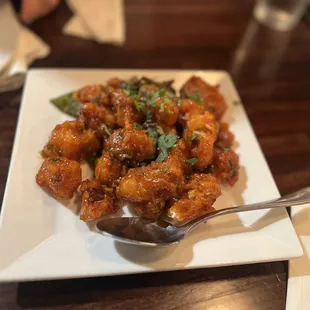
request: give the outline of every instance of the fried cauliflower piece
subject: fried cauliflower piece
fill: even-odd
[[[179,108],[177,104],[176,100],[172,100],[166,96],[162,96],[164,97],[157,99],[155,103],[156,104],[155,113],[155,118],[158,125],[163,127],[170,126],[170,128],[175,125],[178,119],[179,113]]]
[[[57,199],[71,199],[74,193],[82,181],[81,173],[81,169],[79,163],[75,161],[66,158],[56,157],[54,158],[49,158],[45,159],[43,163],[36,176],[36,183],[50,194]]]
[[[176,196],[181,192],[185,179],[183,171],[184,158],[180,159],[175,152],[163,162],[152,162],[150,165],[137,168],[129,169],[128,173],[123,177],[121,178],[116,194],[118,198],[132,202],[139,203],[137,207],[137,212],[142,216],[150,218],[154,218],[158,217],[165,204],[166,201]]]
[[[180,91],[185,97],[192,99],[198,104],[203,105],[205,110],[209,111],[209,112],[213,113],[218,121],[222,117],[227,108],[227,106],[223,96],[219,93],[218,86],[212,86],[207,83],[202,79],[193,75],[182,87]]]
[[[239,158],[238,156],[233,150],[215,149],[213,163],[212,162],[215,172],[215,174],[220,181],[224,184],[228,184],[232,186],[238,181],[239,175]]]
[[[155,146],[155,142],[153,138],[147,135],[146,131],[139,129],[133,129],[120,129],[115,131],[109,138],[106,143],[105,149],[109,152],[112,157],[115,157],[121,160],[128,158],[136,161],[140,161],[153,158],[155,154],[156,150]]]
[[[80,187],[80,190],[82,194],[81,203],[80,219],[86,222],[94,220],[100,217],[116,213],[119,207],[114,203],[114,196],[113,189],[103,188],[98,180],[95,179],[91,181],[89,180],[84,180]]]
[[[117,180],[123,175],[125,174],[126,170],[126,166],[122,164],[122,163],[119,159],[109,156],[111,155],[107,152],[103,152],[101,157],[98,160],[95,169],[95,176],[98,181],[102,184],[112,187],[116,184]]]
[[[107,87],[115,88],[118,89],[116,88],[121,88],[122,82],[124,82],[120,79],[116,77],[109,79],[107,83]]]
[[[77,101],[84,103],[86,103],[93,102],[98,104],[99,105],[108,105],[109,103],[109,97],[104,86],[99,84],[91,84],[93,85],[88,85],[84,87],[73,93],[73,98]]]
[[[142,204],[138,204],[135,208],[135,212],[140,216],[146,218],[155,220],[159,217],[163,210],[165,206],[165,201],[162,200],[155,203],[151,202],[144,203]]]
[[[171,207],[167,211],[168,215],[174,217],[180,222],[187,221],[191,220],[195,218],[206,214],[214,210],[212,206],[217,198],[221,195],[220,185],[215,177],[210,174],[193,174],[185,185],[184,185],[182,194],[179,200],[173,203]]]
[[[84,122],[86,127],[95,131],[101,136],[105,134],[107,135],[107,131],[108,132],[114,127],[115,123],[115,116],[110,110],[103,106],[100,106],[94,103],[85,103],[81,108],[79,112],[79,116],[80,120]]]
[[[215,146],[219,148],[231,148],[234,142],[234,135],[229,129],[229,127],[227,123],[222,122],[221,124],[220,122],[219,130],[216,142],[215,141]]]
[[[195,168],[203,172],[209,164],[211,164],[213,157],[214,142],[215,142],[217,135],[217,129],[215,119],[213,115],[208,112],[203,113],[205,114],[199,114],[194,116],[186,122],[186,129],[184,132],[183,137],[186,145],[189,149],[191,158],[199,159],[195,165]]]
[[[133,105],[133,101],[131,97],[127,96],[121,89],[114,89],[111,93],[111,101],[115,113],[115,117],[117,125],[121,127],[125,127],[134,122],[139,123],[143,118],[143,114],[138,111],[137,110]]]
[[[62,124],[56,126],[52,132],[48,142],[45,146],[43,152],[44,156],[49,157],[57,157],[59,156],[78,161],[84,159],[86,159],[93,155],[96,152],[100,150],[100,142],[97,138],[92,130],[86,130],[85,126],[83,122],[78,120],[76,121],[67,121]]]
[[[200,114],[202,114],[206,111],[205,110],[203,106],[198,104],[194,101],[189,99],[182,99],[180,100],[179,101],[179,123],[183,126],[185,126],[187,121],[191,118]]]

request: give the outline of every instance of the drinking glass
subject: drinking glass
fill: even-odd
[[[275,30],[283,31],[287,31],[293,29],[297,24],[301,18],[306,9],[307,5],[309,4],[308,0],[258,0],[254,8],[254,16],[258,21]]]

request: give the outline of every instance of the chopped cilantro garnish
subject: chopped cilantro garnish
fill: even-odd
[[[123,91],[128,97],[130,94],[130,90],[128,89],[123,89]]]
[[[162,134],[158,139],[158,148],[160,151],[160,153],[156,161],[159,162],[163,161],[168,155],[168,149],[174,147],[178,139],[178,136],[171,134]]]
[[[198,140],[198,135],[194,133],[192,133],[191,141],[192,140]]]
[[[147,128],[147,134],[155,139],[159,138],[158,137],[158,133],[156,129],[156,127],[152,126],[151,126]]]
[[[126,95],[127,96],[133,97],[137,96],[137,92],[133,90],[128,89],[124,89],[122,90]]]
[[[165,95],[167,91],[164,87],[162,90],[161,88],[158,92],[158,97],[161,97]]]
[[[151,110],[147,110],[146,121],[147,122],[149,123],[152,122],[152,111]]]
[[[199,160],[198,158],[192,158],[185,161],[187,162],[187,163],[191,165],[195,165]]]
[[[233,105],[240,105],[241,103],[242,102],[238,100],[234,100],[233,103]]]
[[[165,96],[168,97],[164,99],[165,101],[165,103],[170,103],[172,98],[174,97],[174,95],[173,93],[168,91],[167,89],[163,88],[158,91],[154,93],[150,101],[149,100],[149,105],[153,107],[157,106],[156,105],[156,103],[155,103],[157,99]]]
[[[104,130],[107,135],[110,136],[112,133],[108,127],[104,124],[103,124],[99,127]]]
[[[160,152],[159,156],[157,157],[156,162],[162,162],[168,155],[168,153],[166,149],[161,149]]]
[[[158,99],[156,98],[155,100],[151,99],[148,103],[149,106],[152,107],[156,107],[156,103],[154,102]]]
[[[59,162],[63,160],[60,158],[51,158],[53,157],[49,158],[49,161],[55,162]]]
[[[140,124],[136,123],[134,123],[133,126],[135,129],[142,129],[142,126]]]
[[[137,111],[139,111],[139,112],[145,108],[145,104],[142,102],[140,102],[136,100],[134,100],[135,108],[136,106]]]
[[[196,102],[197,104],[201,104],[203,103],[203,99],[201,95],[197,92],[195,92],[191,94],[186,94],[186,96],[187,98],[192,100]]]

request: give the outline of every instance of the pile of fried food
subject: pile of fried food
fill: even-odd
[[[120,201],[130,202],[138,215],[156,220],[163,211],[180,221],[189,220],[213,211],[212,206],[221,193],[221,183],[233,186],[238,179],[239,161],[237,154],[231,149],[235,138],[226,124],[220,121],[227,107],[224,98],[219,92],[218,86],[211,86],[199,77],[192,76],[182,87],[178,96],[172,86],[173,81],[156,82],[148,78],[133,78],[127,81],[116,78],[109,80],[106,85],[90,85],[71,93],[52,100],[53,104],[64,112],[78,119],[55,126],[42,152],[44,161],[36,176],[36,183],[57,199],[71,199],[77,190],[81,195],[81,205],[80,218],[84,221],[90,221],[100,217],[116,213],[120,207]],[[95,179],[82,181],[80,162],[88,161],[94,168]]]

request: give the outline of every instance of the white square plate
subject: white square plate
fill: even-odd
[[[92,83],[104,83],[110,78],[116,76],[126,79],[134,75],[151,77],[159,80],[174,79],[177,89],[193,74],[199,75],[211,84],[220,83],[220,89],[227,101],[229,108],[225,115],[225,120],[229,122],[238,142],[236,150],[240,157],[240,179],[234,188],[223,190],[223,194],[217,202],[215,207],[219,208],[277,198],[279,193],[247,118],[242,105],[234,105],[233,102],[240,99],[228,74],[222,71],[119,70],[51,70],[42,69],[29,72],[25,87],[2,210],[0,228],[0,281],[68,278],[115,275],[179,269],[208,267],[282,260],[299,256],[303,253],[290,220],[285,209],[255,211],[221,217],[210,221],[193,232],[180,244],[166,248],[152,249],[117,243],[92,231],[87,224],[79,220],[74,202],[66,207],[49,196],[35,184],[35,175],[42,162],[39,153],[46,142],[51,131],[55,126],[69,118],[48,102],[52,98]]]

